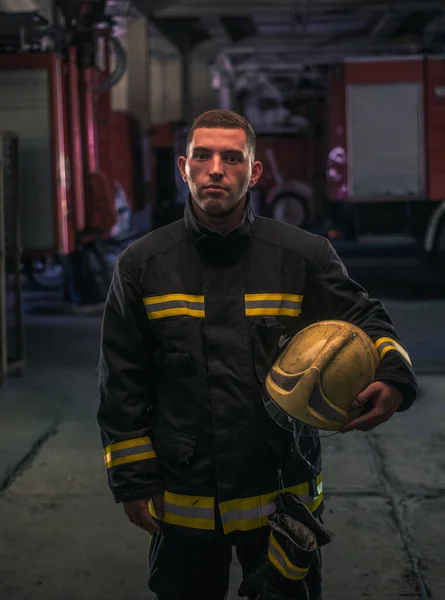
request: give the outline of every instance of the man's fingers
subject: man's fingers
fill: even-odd
[[[156,515],[159,517],[157,518],[163,519],[165,515],[164,502],[163,494],[155,494],[152,498],[152,500]]]
[[[369,402],[378,396],[380,392],[378,385],[372,384],[360,393],[359,393],[357,397],[352,403],[351,408],[354,409],[365,406]]]
[[[154,521],[147,509],[147,513],[140,511],[135,514],[134,513],[129,517],[131,522],[137,526],[151,533],[159,532],[160,530],[158,525]]]
[[[124,505],[125,512],[131,523],[151,533],[159,532],[160,528],[155,522],[149,511],[148,504],[148,500],[144,500],[131,502]]]
[[[370,411],[364,414],[350,422],[345,425],[341,430],[342,433],[346,433],[350,431],[355,430],[367,431],[386,421],[392,415],[389,413],[382,413],[380,409],[375,408]]]
[[[153,518],[149,512],[148,511],[139,517],[141,517],[141,527],[145,529],[151,533],[159,532],[160,530],[159,526],[156,524]]]

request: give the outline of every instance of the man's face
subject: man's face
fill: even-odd
[[[187,157],[179,157],[178,166],[184,180],[188,184],[192,198],[205,213],[214,216],[225,216],[231,214],[237,207],[243,199],[249,187],[254,186],[261,174],[262,168],[260,161],[252,162],[246,142],[246,135],[243,129],[205,128],[197,128],[194,133]]]

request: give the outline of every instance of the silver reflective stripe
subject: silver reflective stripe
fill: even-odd
[[[253,508],[245,509],[237,509],[228,511],[225,513],[221,514],[221,518],[224,524],[227,524],[234,521],[243,521],[252,520],[257,518],[259,519],[262,517],[267,516],[273,513],[275,509],[275,502],[262,506],[258,506]]]
[[[399,354],[403,356],[407,362],[411,365],[412,364],[408,353],[399,342],[390,338],[381,338],[375,342],[375,344],[379,353],[380,358],[382,358],[382,354],[385,349],[396,350]]]
[[[318,381],[313,387],[308,401],[309,407],[324,417],[324,418],[339,422],[340,423],[344,423],[347,421],[347,417],[345,417],[337,410],[332,406],[328,404],[321,390]]]
[[[125,448],[112,451],[109,452],[109,461],[118,459],[120,458],[134,455],[153,451],[153,446],[150,442],[150,444],[146,444],[135,446],[129,448]]]
[[[200,518],[205,519],[214,519],[214,508],[205,508],[199,507],[185,506],[174,504],[164,501],[165,512],[168,513],[186,517]]]
[[[160,302],[155,304],[146,304],[146,308],[147,312],[155,312],[169,309],[180,308],[188,308],[192,310],[204,310],[204,302],[194,302],[183,300],[175,300],[173,301]]]
[[[292,301],[286,300],[259,300],[255,301],[251,300],[246,300],[246,308],[250,309],[259,308],[282,308],[297,309],[301,308],[301,302]]]
[[[396,347],[393,342],[385,342],[380,344],[379,343],[378,348],[379,352],[381,352],[384,348],[389,347],[397,348]]]
[[[269,540],[269,545],[268,552],[272,555],[282,568],[290,579],[303,579],[306,575],[308,571],[307,568],[303,570],[295,568],[295,569],[290,568],[286,562],[283,557],[278,551],[276,547]]]

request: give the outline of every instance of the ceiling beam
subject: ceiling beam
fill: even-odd
[[[203,0],[199,2],[195,0],[184,0],[180,2],[172,2],[167,7],[164,3],[155,11],[157,16],[167,17],[180,16],[234,16],[268,15],[272,16],[284,15],[288,16],[298,14],[295,8],[295,0],[245,0],[241,2],[237,0]],[[388,0],[352,0],[348,2],[335,0],[313,0],[305,14],[307,18],[320,15],[345,11],[345,15],[349,11],[357,15],[361,14],[380,15],[388,10]],[[394,13],[402,13],[418,11],[444,10],[443,0],[405,0],[394,3],[392,9]],[[145,4],[144,0],[135,0],[135,4],[139,7],[142,13]]]
[[[245,44],[234,47],[227,48],[226,52],[229,57],[240,55],[249,55],[249,53],[254,56],[278,54],[287,57],[291,60],[296,56],[306,55],[335,54],[349,53],[350,57],[354,55],[359,56],[363,53],[381,53],[394,54],[399,52],[403,53],[407,52],[414,53],[420,50],[420,46],[410,41],[397,42],[389,40],[382,41],[378,43],[372,41],[368,38],[362,38],[340,43],[320,47],[316,47],[309,45],[302,45],[290,46],[283,41],[279,44],[267,46],[259,41],[255,44]]]
[[[256,62],[244,63],[236,67],[236,71],[237,75],[251,71],[255,71],[278,73],[291,73],[300,71],[302,66],[330,65],[328,64],[340,63],[357,55],[353,49],[348,50],[344,49],[343,50],[334,52],[326,52],[326,51],[314,53],[309,51],[295,54],[293,55],[294,61],[281,65],[279,63],[263,64],[260,57]],[[360,58],[370,58],[375,57],[377,60],[381,55],[371,51],[364,51],[360,53]],[[397,55],[410,55],[411,53],[407,51],[404,52],[400,51]]]
[[[331,43],[328,36],[320,37],[280,36],[258,36],[247,38],[240,42],[231,46],[227,52],[235,52],[239,49],[242,53],[248,48],[253,51],[265,49],[269,52],[273,49],[280,48],[280,51],[285,51],[289,52],[298,51],[302,48],[312,48],[315,52],[320,45],[320,50],[325,51],[327,47],[335,49],[344,47],[353,48],[358,52],[364,47],[368,47],[378,49],[383,46],[390,48],[397,48],[403,45],[408,47],[419,41],[416,36],[409,37],[405,36],[400,40],[395,39],[387,40],[382,40],[370,38],[366,35],[349,36],[348,39],[340,39],[334,43]],[[321,41],[326,43],[321,46]]]
[[[160,14],[162,11],[162,9],[168,9],[173,8],[177,5],[179,5],[180,0],[132,0],[132,4],[146,17],[149,18],[152,16],[165,16]],[[172,16],[191,16],[189,15],[185,15],[182,13],[171,15]]]

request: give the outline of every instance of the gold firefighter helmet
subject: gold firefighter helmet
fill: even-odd
[[[327,320],[312,324],[297,333],[272,366],[266,378],[263,396],[265,406],[269,414],[280,426],[292,431],[295,420],[321,430],[339,431],[344,424],[360,415],[363,409],[351,409],[352,402],[374,379],[376,370],[379,364],[379,357],[376,347],[370,338],[362,329],[348,322],[333,320]]]

